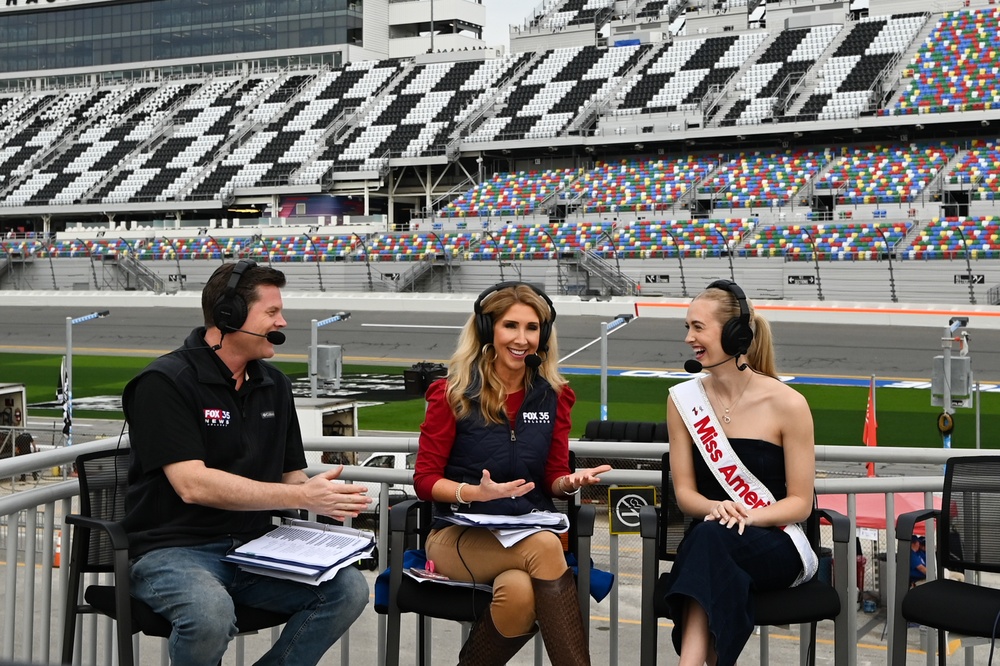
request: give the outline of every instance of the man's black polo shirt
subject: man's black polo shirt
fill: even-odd
[[[132,449],[127,498],[128,515],[123,523],[130,537],[131,558],[156,548],[200,544],[228,536],[249,541],[271,527],[269,512],[223,510],[184,503],[174,491],[162,469],[167,464],[188,460],[203,460],[207,466],[263,482],[280,482],[283,473],[305,468],[306,462],[289,379],[271,364],[255,360],[247,365],[247,378],[238,392],[229,370],[204,341],[205,328],[194,329],[182,347],[155,360],[125,387],[122,400]]]

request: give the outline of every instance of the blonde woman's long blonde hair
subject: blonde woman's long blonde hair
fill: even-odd
[[[478,400],[482,417],[489,423],[503,423],[507,392],[494,367],[496,356],[492,343],[484,344],[480,339],[477,323],[477,316],[474,312],[463,327],[456,350],[449,361],[449,372],[447,380],[447,399],[456,418],[460,420],[473,414],[473,400]],[[499,321],[511,306],[519,303],[529,306],[537,314],[540,324],[554,321],[554,311],[543,297],[527,284],[515,284],[483,297],[481,304],[482,315],[489,315],[493,322]],[[543,360],[538,370],[525,369],[525,388],[530,387],[531,381],[536,374],[544,379],[559,393],[567,383],[558,371],[558,347],[555,327],[551,324],[551,332],[547,342],[547,351],[540,348],[536,352]]]
[[[773,342],[773,337],[769,323],[762,315],[757,314],[751,301],[748,297],[746,301],[750,316],[750,326],[754,334],[752,342],[747,351],[746,360],[750,368],[760,373],[777,378],[777,372]],[[740,316],[740,309],[738,300],[732,292],[716,287],[706,289],[694,299],[705,299],[717,303],[716,311],[719,322],[723,325],[732,318]]]

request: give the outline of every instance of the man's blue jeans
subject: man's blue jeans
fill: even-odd
[[[173,664],[216,666],[225,652],[228,644],[236,634],[234,603],[292,614],[275,643],[257,665],[313,666],[360,615],[369,599],[368,584],[361,572],[353,567],[344,568],[331,580],[316,586],[243,572],[237,566],[220,560],[235,544],[230,538],[207,545],[156,549],[132,561],[131,569],[132,594],[171,622],[173,630],[169,639],[169,654]]]

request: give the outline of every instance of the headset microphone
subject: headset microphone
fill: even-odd
[[[243,333],[258,337],[266,338],[268,342],[274,345],[282,345],[286,340],[286,335],[279,331],[271,331],[266,334],[261,334],[241,329],[231,329],[230,332],[236,332]]]
[[[704,366],[698,361],[692,358],[684,362],[684,371],[690,374],[698,374],[703,370],[713,368],[724,364],[733,359],[737,359],[741,354],[736,354],[720,362],[708,366]],[[737,368],[741,371],[745,370],[748,366],[747,363],[739,364],[737,360]]]
[[[533,370],[537,370],[542,363],[541,357],[537,354],[528,354],[525,358],[525,365],[529,368]]]

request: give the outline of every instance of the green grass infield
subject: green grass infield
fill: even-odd
[[[929,389],[879,388],[877,392],[878,446],[940,447],[942,442],[936,423],[942,408],[931,406]],[[868,388],[795,384],[794,388],[802,393],[810,404],[814,420],[817,445],[861,445]],[[74,417],[79,418],[121,418],[121,412],[81,409],[77,401],[90,397],[119,395],[125,384],[152,359],[139,357],[75,355],[73,361]],[[0,382],[25,384],[29,406],[29,416],[59,416],[62,409],[54,405],[61,355],[0,354]],[[680,380],[612,376],[607,379],[608,418],[614,420],[661,421],[665,419],[665,404],[668,388]],[[370,400],[381,403],[359,407],[359,427],[364,430],[416,432],[423,418],[424,404],[422,397],[405,395],[401,389],[382,402],[374,392]],[[600,418],[600,377],[596,375],[567,375],[577,396],[571,437],[581,437],[587,421]],[[976,416],[974,409],[958,409],[954,415],[955,429],[951,440],[954,448],[975,448]],[[1000,393],[982,393],[980,421],[981,433],[1000,431]],[[342,372],[345,382],[355,375],[402,375],[404,367],[345,365]],[[277,366],[294,379],[306,379],[307,366],[300,362],[275,362]],[[981,444],[985,448],[996,448],[991,438],[983,436]],[[358,402],[369,402],[368,396]]]

